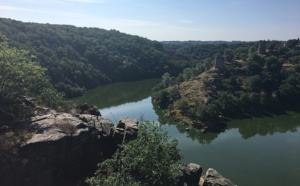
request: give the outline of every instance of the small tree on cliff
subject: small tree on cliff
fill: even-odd
[[[22,50],[9,46],[6,37],[0,33],[0,101],[0,118],[2,110],[12,113],[19,117],[28,108],[24,108],[23,100],[23,96],[28,96],[37,98],[41,102],[53,108],[59,107],[62,103],[62,95],[55,90],[51,84],[46,74],[46,69],[40,66],[38,63],[34,62],[34,56],[31,56],[28,51]]]
[[[99,167],[95,174],[95,176],[87,179],[86,182],[92,186],[111,186],[128,185],[132,186],[136,185],[151,186],[175,185],[177,177],[179,173],[179,166],[178,161],[182,158],[177,147],[177,141],[175,140],[169,142],[168,135],[162,128],[155,124],[146,123],[140,125],[137,139],[123,145],[120,150],[117,151],[112,158],[105,161],[98,165]]]

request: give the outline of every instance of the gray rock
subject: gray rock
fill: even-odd
[[[199,186],[199,183],[202,172],[202,167],[199,165],[194,163],[191,163],[187,164],[181,164],[180,168],[181,174],[179,175],[181,175],[178,179],[178,186]]]
[[[232,183],[229,179],[225,178],[214,169],[210,168],[209,168],[206,173],[205,177],[201,178],[201,186],[236,186],[236,185]]]
[[[113,135],[115,139],[117,144],[121,144],[127,141],[133,140],[137,138],[138,128],[138,121],[135,119],[126,118],[122,118],[119,122],[114,131],[114,135]]]
[[[46,186],[55,185],[76,185],[76,181],[83,179],[87,176],[92,175],[96,169],[96,164],[110,157],[118,149],[112,137],[114,124],[109,120],[89,114],[82,114],[77,117],[68,113],[58,113],[49,109],[41,109],[40,115],[31,118],[31,121],[28,126],[32,132],[31,138],[21,145],[16,156],[6,159],[0,159],[0,185],[24,185],[37,186],[42,185]]]

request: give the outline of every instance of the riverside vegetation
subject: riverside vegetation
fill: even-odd
[[[182,74],[176,77],[172,77],[167,73],[163,75],[161,83],[155,88],[154,101],[159,107],[165,111],[165,115],[193,126],[207,130],[222,130],[223,128],[221,121],[226,117],[239,117],[255,115],[281,111],[285,109],[297,109],[297,103],[300,99],[300,44],[299,39],[294,39],[286,42],[272,41],[268,41],[267,50],[264,54],[257,53],[257,45],[241,47],[234,49],[226,49],[221,53],[215,54],[215,58],[225,57],[225,68],[213,68],[214,60],[210,58],[208,62],[200,64],[194,68],[185,69]],[[190,52],[196,46],[190,46]],[[203,67],[206,63],[210,64]]]
[[[132,36],[113,30],[109,31],[95,28],[80,28],[72,26],[28,23],[0,18],[1,33],[0,38],[0,101],[0,140],[5,141],[14,139],[17,147],[30,138],[30,131],[19,130],[19,126],[26,127],[26,119],[34,114],[35,109],[32,100],[45,107],[68,110],[72,104],[64,99],[84,94],[85,89],[90,89],[103,84],[120,81],[131,81],[148,78],[163,76],[162,82],[156,89],[157,93],[154,97],[154,101],[172,117],[196,124],[203,121],[210,124],[216,122],[220,115],[230,116],[242,113],[252,113],[258,108],[262,110],[284,102],[289,105],[299,99],[299,50],[295,50],[299,40],[289,40],[284,47],[283,42],[275,41],[269,42],[269,53],[262,55],[255,54],[257,42],[214,42],[204,43],[182,42],[162,42],[152,41],[136,36]],[[88,179],[89,184],[96,184],[102,180],[123,181],[138,184],[151,180],[160,185],[173,182],[176,169],[172,167],[174,162],[180,159],[175,143],[166,143],[166,134],[157,132],[163,144],[144,149],[149,151],[155,149],[160,153],[164,153],[165,161],[168,165],[168,172],[163,173],[164,180],[152,180],[153,176],[146,177],[150,174],[163,174],[159,170],[152,172],[146,167],[142,170],[137,170],[135,162],[119,169],[118,164],[111,164],[117,167],[106,167],[106,161],[101,166],[106,168],[106,172],[98,172],[95,177]],[[209,70],[213,65],[213,56],[217,53],[224,56],[230,68],[217,70]],[[111,161],[117,160],[121,156],[121,162],[127,162],[125,154],[127,148],[131,149],[135,147],[135,142],[139,144],[146,140],[154,140],[153,136],[149,138],[138,138],[143,141],[131,142],[115,155]],[[120,171],[129,177],[127,181],[116,171]],[[195,90],[187,89],[193,85],[199,85]],[[192,91],[205,94],[197,97]],[[19,120],[22,125],[17,126],[12,123],[19,124]],[[165,170],[163,166],[157,169]],[[144,153],[139,158],[143,159]],[[151,166],[156,162],[150,162]],[[109,177],[113,174],[117,177]],[[132,174],[137,172],[141,174]]]

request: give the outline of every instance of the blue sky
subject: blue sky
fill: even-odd
[[[153,40],[163,41],[168,40],[243,40],[248,41],[265,39],[276,40],[284,40],[300,37],[300,0],[0,0],[0,17],[10,18],[23,21],[30,22],[62,24],[66,24],[78,26],[95,27],[106,29],[115,29],[128,34],[137,35]]]

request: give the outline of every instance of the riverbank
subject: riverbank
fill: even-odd
[[[148,97],[130,103],[131,96],[137,93],[133,88],[132,92],[128,92],[128,101],[124,96],[122,104],[118,105],[113,104],[100,109],[102,116],[116,122],[122,117],[126,117],[147,120],[151,122],[160,123],[168,133],[172,139],[178,139],[178,147],[184,157],[181,163],[186,163],[193,162],[202,166],[204,174],[209,167],[213,167],[224,176],[231,179],[235,184],[246,186],[263,186],[267,185],[280,186],[290,183],[292,185],[297,185],[300,181],[298,176],[299,170],[298,166],[299,162],[300,152],[298,147],[300,139],[300,115],[296,112],[287,112],[282,115],[270,115],[266,117],[255,117],[243,119],[234,119],[226,122],[227,128],[224,132],[218,133],[203,133],[193,129],[186,131],[186,126],[180,124],[169,118],[164,117],[162,111],[152,104],[150,95],[151,91],[148,92]],[[98,98],[98,103],[104,102],[110,99],[114,99],[111,93]],[[127,86],[126,81],[120,86],[116,86],[113,91],[120,92]],[[99,92],[94,91],[91,97],[95,97],[99,94],[104,95],[101,91],[107,88],[99,88]],[[129,85],[134,87],[138,87],[147,84],[142,81]],[[82,104],[86,101],[82,99]],[[278,174],[282,176],[273,176]],[[257,165],[260,165],[259,170]]]

